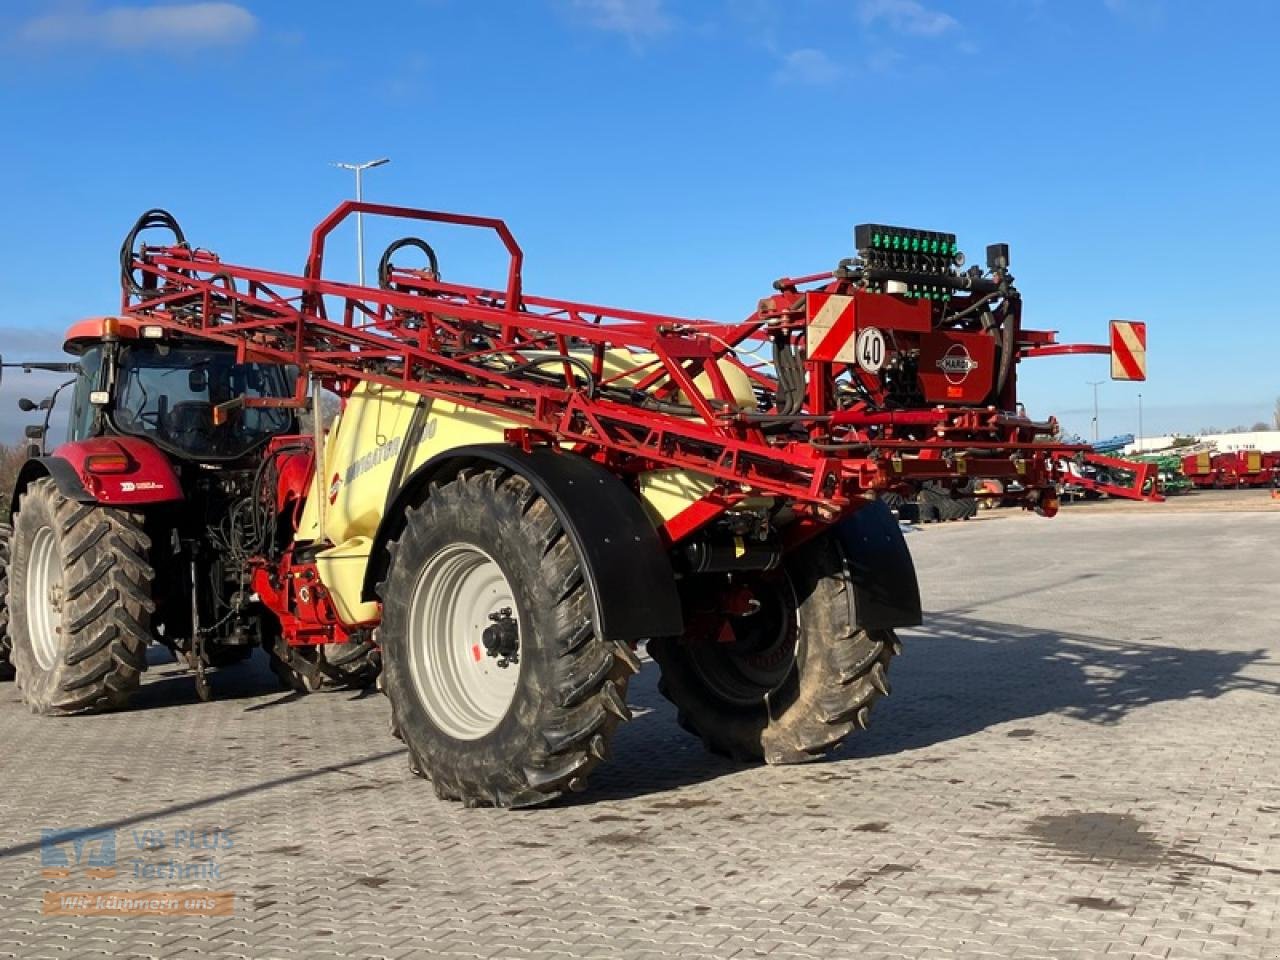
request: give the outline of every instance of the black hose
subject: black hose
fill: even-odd
[[[589,399],[594,399],[597,388],[597,382],[589,364],[579,358],[560,354],[532,359],[525,363],[514,366],[502,372],[509,374],[516,374],[553,364],[567,364],[576,368],[581,371],[587,383],[586,394]]]
[[[1000,358],[998,366],[994,395],[997,402],[1002,394],[1005,385],[1011,372],[1016,350],[1014,325],[1009,309],[1001,309],[1000,314]]]
[[[145,212],[135,223],[122,244],[120,256],[122,287],[132,295],[146,300],[155,290],[155,277],[149,274],[144,276],[141,285],[135,277],[134,262],[137,239],[142,232],[152,229],[165,229],[174,235],[174,246],[188,247],[184,233],[174,216],[167,211],[159,208],[155,208]]]
[[[414,248],[424,253],[428,259],[430,272],[433,280],[439,280],[440,276],[438,258],[433,248],[422,239],[410,236],[406,236],[391,243],[383,253],[378,266],[377,275],[379,286],[383,289],[388,289],[390,285],[390,273],[392,266],[392,258],[395,253],[406,248]]]
[[[942,319],[942,323],[954,323],[963,319],[973,313],[985,308],[986,304],[999,294],[998,292],[987,293],[968,305],[963,309],[953,314],[945,315]],[[989,311],[984,311],[984,313],[989,313]]]
[[[777,404],[779,414],[786,416],[798,414],[803,407],[805,396],[805,388],[803,364],[794,350],[792,351],[787,334],[778,334],[772,338],[774,364],[778,379]]]

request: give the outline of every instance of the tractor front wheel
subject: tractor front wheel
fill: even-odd
[[[847,575],[838,547],[831,535],[820,536],[787,557],[781,571],[759,574],[734,586],[707,578],[684,584],[687,635],[683,638],[650,640],[648,650],[661,669],[660,691],[677,706],[680,725],[701,739],[709,750],[741,760],[783,764],[810,761],[832,750],[854,731],[866,728],[873,703],[888,692],[887,668],[899,645],[892,632],[859,630],[853,623]]]
[[[150,592],[154,572],[149,560],[150,541],[138,516],[106,506],[78,503],[63,496],[50,478],[36,480],[22,495],[14,521],[9,570],[9,633],[17,685],[24,700],[35,713],[54,715],[79,713],[124,706],[146,667],[145,650],[151,639],[150,620],[154,607]]]
[[[423,505],[409,511],[403,532],[393,546],[389,576],[380,589],[385,611],[380,631],[385,664],[384,687],[392,707],[392,726],[408,747],[411,769],[431,780],[438,796],[474,806],[529,806],[584,787],[589,773],[606,755],[613,730],[629,714],[625,701],[628,678],[640,665],[631,649],[603,639],[596,633],[591,599],[578,551],[548,502],[523,477],[501,468],[478,472],[466,469],[450,482],[433,486]]]

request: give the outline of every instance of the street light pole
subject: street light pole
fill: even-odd
[[[1138,395],[1138,452],[1141,453],[1143,449],[1143,420],[1142,395],[1139,391]]]
[[[1107,381],[1092,381],[1088,382],[1093,388],[1093,405],[1094,409],[1092,422],[1093,432],[1093,441],[1097,442],[1099,438],[1099,419],[1098,396],[1098,387]]]
[[[362,179],[363,171],[389,163],[391,159],[386,157],[358,164],[335,162],[333,166],[355,172],[355,191],[357,203],[363,200]],[[361,286],[365,284],[363,214],[357,211],[356,222],[357,240],[358,281]]]

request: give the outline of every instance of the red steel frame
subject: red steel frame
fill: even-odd
[[[526,447],[546,443],[570,446],[624,474],[665,467],[696,471],[719,481],[712,493],[666,524],[662,534],[673,543],[752,494],[788,497],[804,526],[833,520],[863,505],[872,492],[923,480],[976,476],[1017,479],[1028,489],[1026,504],[1050,513],[1056,506],[1054,480],[1065,477],[1059,459],[1088,449],[1036,440],[1056,431],[1056,421],[1038,423],[988,406],[877,410],[858,404],[838,409],[833,395],[837,364],[804,361],[808,400],[798,415],[738,408],[720,364],[738,367],[762,390],[774,392],[778,385],[768,363],[747,358],[780,338],[799,352],[806,346],[805,293],[832,292],[861,297],[870,305],[888,295],[861,291],[832,272],[778,281],[775,293],[745,322],[728,324],[632,311],[523,294],[521,248],[501,220],[348,201],[316,226],[304,276],[227,264],[212,252],[186,246],[144,247],[134,253],[131,268],[143,291],[124,289],[123,314],[174,332],[235,345],[242,359],[295,364],[344,393],[361,380],[458,403],[511,421],[508,440]],[[446,283],[427,271],[394,268],[386,289],[322,280],[326,238],[338,224],[355,212],[495,231],[510,256],[504,290]],[[1017,331],[1017,356],[1108,351],[1106,346],[1056,344],[1053,332]],[[621,373],[606,373],[606,351],[632,350],[636,363]],[[1000,406],[1015,409],[1012,375]]]
[[[1131,473],[1132,479],[1126,484],[1101,482],[1084,474],[1072,475],[1069,482],[1084,489],[1118,498],[1154,502],[1164,502],[1165,498],[1158,488],[1158,466],[1154,463],[1142,461],[1133,461],[1087,452],[1082,458],[1083,464]]]

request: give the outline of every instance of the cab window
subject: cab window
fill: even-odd
[[[103,352],[101,346],[92,346],[85,350],[79,358],[79,371],[74,390],[68,428],[68,439],[72,441],[85,439],[93,435],[96,410],[89,400],[90,393],[97,389],[99,384]]]

